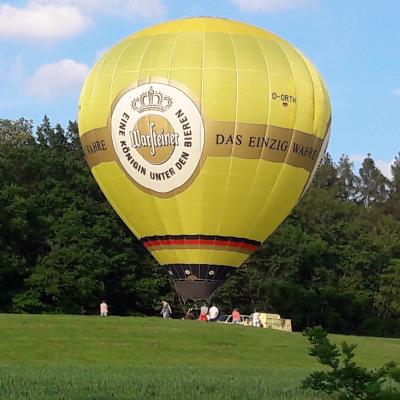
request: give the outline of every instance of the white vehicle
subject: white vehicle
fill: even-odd
[[[240,319],[239,323],[236,324],[240,325],[247,326],[252,326],[252,321],[250,316],[248,315],[240,315]],[[233,324],[232,317],[232,315],[220,315],[217,320],[217,323],[220,323]]]

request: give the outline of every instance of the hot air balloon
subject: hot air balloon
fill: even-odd
[[[239,267],[282,222],[308,188],[328,142],[331,114],[327,90],[317,70],[306,57],[286,41],[267,31],[250,25],[226,19],[201,17],[176,20],[149,27],[126,38],[105,53],[92,69],[83,86],[80,98],[78,119],[81,142],[88,163],[97,182],[116,212],[163,268],[168,269],[181,300],[209,299],[234,269]]]

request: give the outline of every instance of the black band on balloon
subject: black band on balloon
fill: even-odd
[[[168,265],[163,265],[169,269],[169,273],[175,281],[184,281],[188,280],[193,281],[213,281],[224,282],[228,278],[230,274],[234,269],[234,267],[228,266],[217,265],[201,264],[172,264]]]
[[[215,291],[226,281],[230,274],[234,269],[234,267],[229,266],[202,264],[171,264],[163,266],[168,268],[170,274],[175,281],[174,286],[183,303],[189,300],[197,301],[202,300],[210,301]]]

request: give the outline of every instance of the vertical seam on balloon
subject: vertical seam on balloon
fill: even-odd
[[[299,108],[297,105],[297,101],[296,103],[295,116],[292,131],[292,136],[289,145],[287,154],[286,154],[284,162],[282,163],[282,167],[273,186],[271,190],[271,195],[276,189],[276,184],[278,181],[281,175],[286,164],[286,161],[290,153],[290,149],[291,149],[295,134],[295,127],[297,123],[298,113]],[[279,47],[280,49],[284,55],[287,61],[290,70],[293,83],[294,83],[295,97],[297,97],[297,87],[295,83],[295,79],[291,62],[287,53],[280,42]]]
[[[315,133],[316,131],[315,127],[316,121],[316,93],[314,79],[314,75],[310,69],[308,59],[307,63],[303,55],[298,53],[301,61],[304,65],[310,77],[312,85],[313,95],[313,103],[314,107],[313,120],[313,130],[314,138],[313,147],[314,149],[317,142],[318,138]],[[302,198],[306,191],[309,182],[311,183],[313,182],[309,181],[313,179],[313,173],[318,167],[317,163],[320,156],[319,155],[313,168],[310,172],[309,176],[304,185],[301,193],[299,197],[298,201]],[[324,142],[323,141],[322,146],[320,151],[322,151]],[[322,83],[321,79],[319,76],[320,83]]]
[[[271,82],[269,68],[265,54],[259,41],[259,37],[252,35],[256,43],[263,58],[266,70],[268,83],[268,95],[270,98],[271,92]],[[255,171],[255,175],[250,188],[248,198],[249,199],[253,198],[251,195],[254,189],[255,185],[256,178],[258,174],[262,159],[262,155],[264,151],[264,148],[261,148],[260,156],[257,162],[257,166]],[[268,109],[266,125],[264,135],[264,139],[268,137],[270,127],[269,120],[271,112],[271,102],[268,98]],[[244,236],[250,239],[251,235],[251,232],[249,229]],[[257,214],[260,215],[260,213]]]
[[[314,174],[317,169],[319,165],[319,163],[324,152],[324,144],[327,137],[327,131],[326,133],[322,143],[321,149],[314,166],[312,170],[310,172],[309,176],[304,185],[302,191],[300,195],[299,200],[303,197],[306,192],[311,184],[314,177]],[[316,115],[315,88],[314,81],[312,75],[309,70],[308,66],[307,64],[307,68],[309,72],[311,79],[313,88],[314,102],[314,117],[313,130],[314,134],[316,132],[315,125],[316,121],[315,116]],[[317,136],[315,135],[314,143],[313,144],[313,148],[315,148],[315,145],[317,141]]]
[[[306,183],[300,196],[299,200],[303,199],[302,198],[308,190],[311,184],[317,170],[326,151],[330,136],[330,121],[324,138],[322,144],[319,156],[318,157],[315,165],[312,171],[311,172],[309,177]]]
[[[118,59],[115,64],[110,85],[109,96],[109,104],[111,105],[112,103],[111,94],[113,87],[114,79],[116,71],[118,68],[118,64],[126,53],[128,48],[131,46],[131,43],[128,39],[127,42],[126,46],[121,52]],[[143,236],[143,233],[141,234],[135,229],[131,223],[127,223],[124,221],[129,228],[131,230],[132,230],[135,235],[139,238]],[[123,215],[119,206],[114,202],[113,203],[113,207],[119,216]],[[121,219],[125,220],[125,217],[121,217]],[[126,220],[128,221],[127,217]]]
[[[93,80],[93,84],[90,96],[90,114],[92,114],[93,98],[94,89],[96,81],[97,81],[100,74],[101,69],[105,61],[106,57],[104,55],[103,58],[100,62],[102,62],[101,63],[98,68],[96,75]],[[79,129],[79,126],[78,127]]]
[[[110,85],[109,98],[109,104],[112,105],[111,92],[112,92],[114,80],[117,68],[118,68],[118,65],[122,58],[125,54],[128,48],[129,48],[131,44],[128,40],[127,43],[123,50],[121,51],[119,56],[115,64],[114,69],[112,76]]]
[[[94,82],[92,88],[90,98],[90,110],[92,113],[93,100],[92,102],[94,90],[95,84],[100,74],[100,72],[106,60],[106,59],[105,55],[104,55],[95,77],[93,81]],[[111,199],[110,193],[102,183],[98,183],[101,188],[104,195],[107,199]],[[119,212],[120,208],[116,206],[115,202],[111,202],[113,205],[113,207],[116,212],[125,223],[126,218],[122,217],[122,213]],[[136,235],[138,232],[132,226],[131,231]],[[95,174],[91,171],[93,176]],[[136,236],[140,237],[140,234]],[[95,177],[96,181],[98,180]],[[130,223],[129,226],[131,225]]]
[[[287,153],[284,160],[281,165],[279,172],[271,189],[268,197],[266,202],[264,206],[261,210],[260,215],[262,215],[265,209],[267,209],[271,201],[271,198],[276,188],[281,175],[286,164],[286,161],[289,155],[293,140],[294,136],[294,127],[296,124],[298,108],[296,102],[296,109],[295,114],[294,125],[292,129],[292,136],[290,140]],[[295,82],[294,77],[293,70],[288,57],[286,53],[283,49],[281,45],[275,42],[273,42],[281,51],[285,57],[289,66],[293,82]],[[256,222],[252,224],[252,231],[256,225]],[[296,85],[294,85],[295,89],[295,97],[296,95]],[[287,217],[287,215],[282,221]]]
[[[147,43],[145,48],[143,51],[142,55],[138,69],[138,72],[136,85],[138,85],[140,80],[140,74],[143,62],[144,59],[147,51],[154,39],[157,35],[152,35],[154,36],[151,36]],[[148,195],[151,199],[153,202],[153,208],[157,213],[159,217],[159,221],[161,221],[164,229],[165,233],[167,233],[167,230],[163,219],[159,211],[158,206],[152,195],[150,196]],[[158,237],[156,229],[154,229],[154,235]],[[150,76],[148,76],[148,80],[147,78],[148,83],[150,83]],[[154,222],[152,225],[154,226]]]
[[[313,75],[310,70],[308,63],[304,60],[304,56],[302,56],[298,58],[300,58],[306,69],[311,81],[313,94],[313,107],[314,105],[313,112],[313,131],[314,137],[313,148],[315,148],[315,145],[317,141],[317,137],[315,134],[315,125],[316,119],[315,121],[316,111],[316,102],[315,100],[316,96],[315,86],[314,82]],[[309,181],[312,177],[312,170],[310,173],[308,178],[303,186],[303,188],[298,200],[299,201],[302,196],[305,192],[305,188],[306,188]],[[315,169],[315,164],[314,167]]]
[[[176,45],[179,33],[175,33],[175,36],[171,51],[171,52],[168,69],[168,83],[170,86],[171,82],[171,69],[174,52]],[[175,203],[177,214],[179,217],[178,219],[180,227],[182,234],[184,234],[183,229],[182,220],[180,212],[179,201],[176,197],[176,189],[173,189],[174,195],[168,200],[173,200]],[[178,260],[178,254],[176,250],[172,250],[175,255],[175,260]],[[188,250],[184,249],[184,254],[185,252],[187,256],[187,251]],[[155,200],[159,202],[159,199]],[[168,231],[165,228],[166,232]]]
[[[98,78],[102,67],[106,59],[105,55],[104,55],[100,65],[97,71],[95,78],[93,80],[93,84],[90,96],[90,111],[92,114],[92,103],[93,95],[95,84]]]
[[[232,33],[229,29],[228,25],[226,21],[224,23],[226,28],[226,32],[228,33],[231,40],[232,46],[234,53],[235,61],[236,83],[236,94],[235,111],[235,115],[234,128],[233,137],[235,138],[237,127],[238,106],[239,88],[239,74],[237,60],[236,48],[234,42]],[[224,197],[224,201],[221,203],[224,204],[226,199],[230,181],[230,173],[231,169],[232,161],[235,145],[235,141],[233,140],[229,161],[228,176],[227,182],[225,186]],[[221,230],[222,221],[221,220],[219,226],[217,230],[217,234],[220,234]],[[222,210],[222,215],[224,215]]]
[[[139,83],[140,79],[140,73],[143,61],[146,53],[155,36],[154,35],[149,38],[149,39],[146,44],[145,49],[143,50],[139,65],[138,67],[136,83],[136,87]],[[157,206],[152,196],[151,198],[153,201],[153,208],[157,210],[157,212],[160,217],[160,221],[162,221],[162,225],[164,226],[165,233],[166,232],[166,228]],[[158,237],[157,234],[156,229],[153,229],[154,234]],[[152,223],[153,228],[154,227],[154,223]]]
[[[205,57],[206,35],[206,29],[207,21],[205,18],[203,21],[202,43],[202,49],[201,78],[201,82],[200,103],[200,113],[203,118],[203,109],[204,87],[204,71]],[[202,205],[201,212],[203,215],[203,208],[204,206],[203,202],[204,198],[202,196]],[[216,236],[214,236],[214,244],[215,246]],[[203,226],[202,228],[202,232],[200,233],[207,233],[203,231]],[[207,277],[208,275],[208,270],[207,272]],[[199,176],[202,173],[200,172]],[[204,196],[204,193],[201,194]],[[203,218],[200,219],[203,221]]]
[[[202,116],[204,115],[203,110],[204,87],[204,76],[205,66],[204,68],[205,62],[205,57],[206,37],[206,29],[207,21],[205,18],[203,21],[203,33],[202,37],[203,39],[202,54],[201,75],[201,84],[200,105],[200,111]],[[213,245],[215,245],[217,239],[217,235],[214,235],[214,240]],[[207,232],[202,232],[203,234],[206,233],[207,235]],[[207,131],[204,133],[207,134]]]
[[[268,137],[269,133],[270,126],[269,122],[271,114],[271,77],[266,55],[261,45],[258,37],[256,37],[256,41],[258,45],[263,56],[268,76],[269,99],[268,100],[268,111],[266,127],[264,135],[264,139]],[[255,237],[254,231],[254,227],[256,223],[253,223],[248,231],[247,237],[252,238],[250,237]],[[271,189],[266,199],[266,204],[268,204],[272,191],[279,177],[280,172],[279,172]],[[255,220],[259,220],[266,206],[265,204],[261,209],[258,214],[258,218]],[[262,154],[265,149],[262,149],[257,167],[257,173],[259,167],[261,163]],[[267,238],[258,238],[263,242]],[[283,161],[281,168],[281,170],[284,164]],[[253,186],[252,188],[251,190],[253,190]]]
[[[140,73],[145,55],[150,45],[154,39],[156,35],[152,35],[149,39],[146,44],[146,46],[142,53],[142,55],[138,68],[138,73],[136,83],[136,85],[138,85],[140,80],[139,77],[140,77]],[[149,80],[149,76],[148,79],[146,80]]]

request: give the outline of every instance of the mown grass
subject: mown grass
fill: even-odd
[[[0,315],[0,399],[27,399],[36,400],[57,399],[191,399],[321,399],[325,397],[300,390],[300,381],[313,370],[320,368],[316,362],[307,355],[307,342],[300,334],[217,324],[206,324],[195,321],[165,320],[158,318],[140,318],[31,315]],[[333,340],[358,344],[357,359],[366,367],[377,367],[391,360],[400,360],[400,339],[332,336]]]

